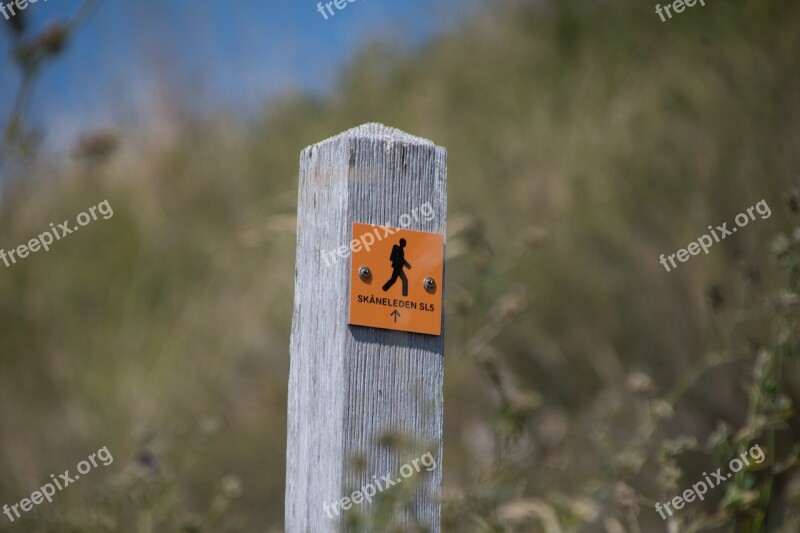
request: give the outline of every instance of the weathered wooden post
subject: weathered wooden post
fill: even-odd
[[[441,483],[443,353],[443,253],[446,212],[446,150],[428,141],[379,124],[366,124],[304,149],[300,158],[296,279],[289,390],[285,526],[287,533],[324,532],[345,530],[349,513],[364,513],[375,503],[351,496],[352,492],[389,477],[415,489],[410,504],[396,523],[417,522],[433,532],[440,531],[439,491]],[[400,477],[399,469],[410,460],[385,443],[395,437],[410,439],[418,456],[430,450],[437,466]],[[371,500],[387,496],[378,491]]]

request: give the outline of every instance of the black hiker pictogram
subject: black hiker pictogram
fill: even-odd
[[[411,269],[411,265],[406,262],[404,255],[404,249],[406,245],[406,240],[401,238],[398,245],[394,245],[391,252],[389,260],[390,260],[393,270],[391,278],[383,285],[382,290],[385,292],[389,290],[400,277],[402,284],[402,292],[403,296],[408,296],[408,280],[403,270],[405,268]]]

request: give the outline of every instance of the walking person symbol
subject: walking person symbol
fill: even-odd
[[[398,278],[400,278],[402,282],[402,292],[403,296],[408,296],[408,280],[404,272],[404,266],[411,270],[411,265],[405,260],[404,253],[404,249],[406,245],[406,240],[402,238],[399,241],[399,245],[394,245],[391,252],[389,260],[390,260],[393,270],[391,278],[383,285],[382,290],[385,292],[394,285]]]

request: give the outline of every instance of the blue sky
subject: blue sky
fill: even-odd
[[[444,28],[462,20],[470,0],[357,0],[326,21],[317,10],[317,0],[104,0],[60,58],[46,67],[31,104],[30,117],[46,131],[48,147],[66,147],[78,134],[89,129],[135,123],[165,90],[193,109],[227,109],[246,114],[256,111],[269,97],[281,91],[297,89],[323,94],[335,79],[337,70],[348,61],[361,42],[379,37],[406,46],[423,42]],[[41,0],[25,9],[33,28],[40,28],[49,21],[71,17],[81,3],[76,0]],[[9,59],[9,39],[4,27],[0,44],[0,84],[5,95],[0,100],[0,118],[5,121],[20,77]]]

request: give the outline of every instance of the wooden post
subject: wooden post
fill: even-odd
[[[409,505],[395,520],[396,526],[417,522],[432,532],[440,532],[440,506],[438,499],[441,484],[444,335],[433,335],[348,325],[350,278],[350,256],[338,257],[335,251],[351,244],[353,222],[397,227],[401,216],[417,212],[427,202],[433,210],[432,218],[412,217],[408,229],[444,234],[446,214],[446,150],[431,142],[379,124],[365,124],[302,150],[300,159],[295,298],[291,343],[291,362],[288,405],[287,473],[284,527],[288,533],[331,532],[346,529],[351,515],[368,511],[373,503],[354,504],[350,510],[322,508],[387,475],[397,481],[399,468],[414,455],[403,455],[386,442],[398,437],[416,443],[415,454],[431,451],[437,466],[430,472],[423,471],[400,484],[415,489]]]

